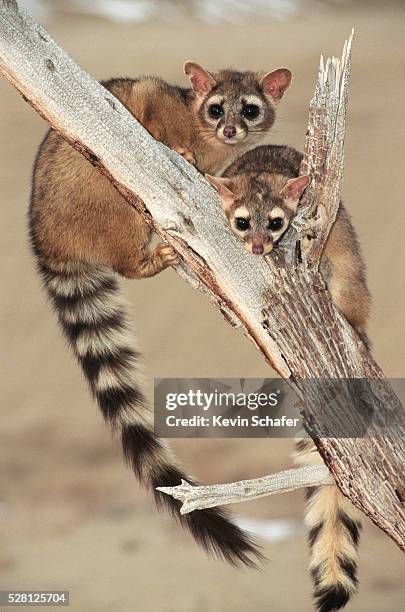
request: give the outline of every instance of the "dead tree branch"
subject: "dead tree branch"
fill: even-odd
[[[190,485],[187,481],[182,480],[181,484],[175,487],[158,487],[159,490],[183,502],[180,512],[186,514],[195,510],[250,500],[274,494],[292,491],[304,487],[333,484],[334,481],[326,465],[315,465],[284,471],[271,475],[255,479],[246,480],[233,483],[219,485],[199,486]]]
[[[193,284],[208,293],[222,311],[234,322],[239,322],[272,367],[292,384],[303,402],[303,416],[307,431],[313,437],[339,488],[405,551],[405,497],[403,481],[405,421],[403,408],[373,358],[332,303],[317,269],[317,264],[336,211],[342,174],[344,125],[350,54],[350,44],[340,68],[334,61],[321,64],[320,76],[312,106],[305,161],[315,180],[295,229],[278,254],[260,260],[245,252],[229,229],[214,191],[199,173],[176,154],[154,140],[112,95],[80,68],[14,0],[0,0],[0,70],[34,108],[74,147],[84,155],[107,177],[130,204],[140,211],[158,234],[178,251],[183,260],[182,271]],[[368,429],[368,438],[322,438],[330,429],[329,390],[316,387],[310,392],[303,382],[310,378],[378,378],[378,384],[365,400],[376,416],[370,424],[362,411],[353,409],[350,393],[342,398],[338,418],[345,423],[349,432],[362,425]],[[324,137],[327,124],[330,136]]]

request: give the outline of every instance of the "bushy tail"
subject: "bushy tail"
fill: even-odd
[[[142,373],[140,366],[140,356],[135,347],[136,340],[130,329],[124,301],[119,289],[116,275],[109,268],[84,264],[69,264],[55,271],[40,262],[40,270],[61,326],[80,364],[94,396],[106,420],[114,430],[120,433],[125,458],[139,480],[153,491],[157,504],[168,508],[183,526],[190,530],[195,538],[206,549],[221,556],[233,564],[240,562],[254,566],[252,557],[260,556],[249,536],[232,523],[222,509],[211,509],[193,512],[184,516],[179,513],[179,502],[156,490],[156,486],[174,486],[180,484],[182,478],[191,481],[175,464],[165,443],[154,435],[148,408],[141,389]]]
[[[306,522],[311,553],[310,570],[314,583],[314,595],[318,612],[329,612],[343,608],[357,589],[357,550],[361,527],[358,510],[346,499],[334,484],[320,487],[314,487],[308,490],[307,503]],[[297,461],[300,465],[319,463],[321,459],[311,439],[302,439],[297,442]]]

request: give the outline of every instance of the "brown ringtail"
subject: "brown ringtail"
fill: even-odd
[[[160,244],[153,250],[148,249],[152,233],[138,212],[128,205],[106,178],[54,131],[50,130],[39,148],[34,168],[31,204],[29,213],[31,241],[42,278],[64,334],[75,354],[105,419],[121,435],[124,454],[137,477],[153,491],[158,505],[165,505],[205,548],[235,563],[239,561],[250,564],[254,555],[260,556],[250,538],[229,520],[222,509],[208,509],[181,516],[178,501],[157,491],[155,487],[179,485],[182,478],[190,480],[177,465],[162,440],[155,438],[142,388],[140,357],[119,288],[117,274],[132,278],[151,277],[178,260],[169,245]],[[115,79],[103,83],[155,138],[177,151],[203,171],[217,172],[267,133],[274,121],[276,105],[289,85],[292,76],[288,70],[281,69],[265,74],[227,70],[211,74],[195,63],[187,62],[184,69],[193,84],[189,90],[173,86],[157,78]]]
[[[302,194],[311,179],[306,175],[298,176],[302,154],[287,146],[262,146],[249,151],[233,163],[224,173],[223,177],[207,177],[218,191],[232,231],[243,241],[247,250],[256,255],[265,255],[270,253],[287,229],[295,214]],[[314,595],[319,612],[328,612],[343,608],[357,588],[357,551],[360,529],[359,513],[334,485],[309,488],[306,521],[311,549],[310,571],[314,581]],[[333,301],[367,345],[366,327],[370,311],[370,295],[367,288],[364,264],[356,234],[347,212],[341,203],[322,255],[320,269]],[[312,440],[307,438],[297,440],[295,459],[301,465],[315,464],[323,462]]]

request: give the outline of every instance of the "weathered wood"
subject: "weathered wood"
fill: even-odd
[[[308,129],[305,142],[304,153],[301,169],[302,173],[310,172],[312,181],[305,193],[294,223],[301,245],[301,253],[305,264],[311,269],[317,269],[323,249],[339,207],[341,186],[343,180],[345,128],[351,61],[352,46],[354,35],[353,29],[350,37],[345,43],[341,59],[333,57],[325,61],[321,55],[318,79],[314,96],[310,103]]]
[[[327,393],[307,393],[302,378],[377,377],[382,379],[376,396],[368,399],[378,409],[379,421],[388,424],[387,437],[381,438],[380,422],[373,422],[367,439],[323,438],[315,442],[341,490],[405,551],[405,513],[403,501],[403,479],[405,424],[404,411],[375,361],[334,306],[315,268],[334,216],[340,192],[342,155],[350,50],[337,72],[335,62],[329,62],[321,72],[311,110],[309,136],[313,135],[314,156],[307,141],[306,158],[310,173],[317,171],[317,151],[321,118],[330,113],[329,94],[336,88],[338,104],[337,123],[328,120],[329,128],[340,136],[334,143],[324,142],[331,169],[339,167],[340,173],[329,171],[327,182],[322,183],[322,170],[307,197],[306,208],[320,213],[320,223],[306,226],[305,208],[297,221],[297,227],[285,242],[286,247],[266,258],[256,258],[247,253],[230,231],[214,191],[197,171],[172,151],[154,141],[115,98],[74,63],[36,22],[12,0],[0,0],[0,70],[43,117],[65,138],[106,175],[130,204],[138,209],[161,237],[174,246],[183,258],[182,271],[194,285],[204,289],[228,317],[240,323],[274,369],[294,386],[303,401],[303,413],[309,433],[317,438],[330,427]],[[364,417],[353,409],[350,399],[341,405],[339,417],[351,432]],[[313,232],[313,246],[304,243],[309,229]]]
[[[158,490],[170,495],[182,502],[181,514],[186,514],[195,510],[250,500],[274,494],[293,491],[299,488],[312,486],[329,485],[335,483],[326,465],[315,465],[284,471],[264,477],[220,485],[194,486],[183,480],[181,484],[175,487],[158,487]]]

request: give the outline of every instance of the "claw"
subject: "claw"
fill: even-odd
[[[176,251],[175,251],[171,245],[162,243],[157,246],[156,251],[156,255],[161,258],[162,261],[166,266],[179,264],[180,258]]]
[[[189,148],[185,147],[177,147],[173,149],[180,155],[188,162],[193,165],[196,166],[196,160],[192,152]]]

